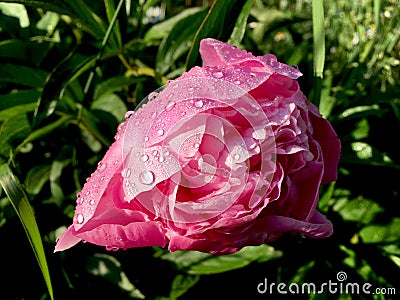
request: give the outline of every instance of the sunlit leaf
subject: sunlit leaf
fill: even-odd
[[[264,261],[275,259],[280,257],[282,253],[267,245],[262,245],[260,246],[248,246],[233,254],[217,256],[201,252],[193,251],[178,251],[166,254],[161,256],[162,259],[170,261],[176,264],[179,269],[193,275],[212,274],[224,272],[244,267],[255,261]]]
[[[156,72],[161,75],[165,74],[176,62],[178,58],[179,58],[189,50],[197,29],[200,25],[205,17],[207,12],[203,9],[177,22],[168,36],[166,36],[160,45],[156,58]]]
[[[184,294],[199,281],[200,277],[201,276],[195,275],[190,275],[178,274],[174,279],[172,283],[170,295],[170,299],[176,299]]]
[[[370,225],[363,227],[360,233],[361,238],[364,243],[381,243],[400,242],[400,218],[393,218],[390,223],[386,224],[382,224]]]
[[[172,30],[175,25],[180,21],[202,11],[204,11],[204,8],[198,7],[190,7],[192,8],[188,8],[164,21],[157,23],[150,28],[146,33],[144,37],[145,42],[146,41],[151,41],[155,40],[162,39],[168,35]]]
[[[233,31],[228,41],[228,43],[235,46],[239,46],[244,36],[246,29],[248,17],[249,17],[254,0],[247,0],[241,11],[239,16],[233,29]]]
[[[214,0],[206,16],[198,29],[192,42],[189,53],[186,60],[186,69],[189,69],[195,65],[199,55],[199,51],[200,42],[202,39],[207,37],[219,39],[224,41],[228,40],[231,35],[237,19],[242,9],[246,2],[245,0]]]
[[[24,182],[26,190],[29,194],[34,195],[38,194],[41,190],[45,183],[49,180],[51,167],[50,165],[41,164],[41,165],[36,166],[29,170],[29,171]]]

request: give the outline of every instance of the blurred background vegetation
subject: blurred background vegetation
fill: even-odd
[[[347,272],[347,282],[370,283],[376,288],[396,288],[397,295],[300,295],[298,299],[396,299],[400,293],[400,77],[400,13],[398,0],[324,1],[325,21],[314,26],[325,26],[326,46],[324,75],[320,91],[316,91],[313,66],[312,0],[229,0],[202,1],[142,0],[134,1],[103,0],[21,0],[0,2],[0,215],[1,299],[52,299],[92,299],[104,299],[111,295],[115,299],[256,299],[266,297],[257,293],[257,284],[267,278],[269,282],[321,283],[335,280],[339,271]],[[269,245],[247,247],[234,255],[216,256],[195,252],[169,252],[159,248],[132,249],[110,252],[100,247],[82,243],[65,252],[53,254],[56,237],[71,223],[77,193],[106,151],[126,111],[131,110],[148,94],[194,65],[199,64],[198,43],[203,36],[217,38],[259,55],[272,52],[282,62],[297,66],[305,74],[299,80],[305,95],[321,94],[318,105],[323,115],[330,120],[341,140],[343,148],[338,181],[322,188],[319,209],[333,222],[335,231],[331,239],[317,240],[288,235]]]

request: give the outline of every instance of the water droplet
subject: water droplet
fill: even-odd
[[[194,146],[194,148],[198,149],[200,146],[200,144],[199,143],[195,143]]]
[[[199,108],[203,107],[204,104],[202,100],[199,100],[194,103],[197,108]]]
[[[97,168],[100,173],[104,172],[107,167],[107,164],[105,163],[100,162],[98,165],[98,168]]]
[[[131,170],[130,168],[127,168],[123,169],[121,176],[122,174],[122,177],[127,178],[131,176]]]
[[[240,155],[239,154],[235,154],[234,156],[234,160],[236,160],[236,161],[240,159]]]
[[[155,150],[151,153],[155,156],[159,155],[158,154],[158,151],[156,150]]]
[[[145,140],[146,142],[149,141],[149,137],[147,136],[145,136],[144,138],[144,142]]]
[[[163,129],[159,129],[157,132],[158,137],[159,136],[162,136],[164,134],[164,130]]]
[[[175,102],[170,102],[166,105],[165,110],[168,111],[169,111],[175,106]]]
[[[119,250],[119,248],[114,246],[106,246],[106,250],[109,251],[115,251]]]
[[[157,114],[157,112],[153,112],[151,116],[152,119],[156,118]]]
[[[237,80],[233,82],[237,85],[240,85],[241,83],[241,81]]]
[[[89,203],[91,206],[95,205],[95,200],[93,199],[92,200],[91,199]]]
[[[118,159],[117,161],[116,159],[113,164],[116,165],[119,163]]]
[[[139,179],[141,183],[147,185],[152,185],[150,184],[154,183],[155,179],[154,173],[151,171],[144,171],[146,172],[142,172],[139,176]]]
[[[126,115],[124,116],[126,120],[131,117],[134,113],[134,111],[128,111],[124,114]]]
[[[148,161],[149,157],[147,154],[143,154],[140,158],[141,161],[144,162]]]
[[[78,214],[77,217],[77,222],[78,224],[82,224],[84,222],[84,218],[83,214]]]
[[[223,77],[224,76],[222,72],[220,71],[212,73],[212,76],[217,79],[219,79]]]
[[[188,92],[192,93],[194,90],[194,88],[193,87],[189,87],[188,90]]]
[[[158,159],[158,160],[160,163],[164,162],[165,158],[164,160],[164,157],[160,156]]]
[[[151,101],[155,99],[156,97],[157,99],[158,93],[157,92],[153,92],[148,95],[148,100]]]
[[[170,153],[167,151],[165,151],[164,154],[165,156],[169,156]]]

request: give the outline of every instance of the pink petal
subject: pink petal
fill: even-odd
[[[56,245],[55,248],[54,252],[63,251],[68,249],[74,246],[81,241],[81,238],[75,236],[73,232],[73,226],[71,225],[61,236],[58,240]]]
[[[331,222],[325,218],[322,214],[317,211],[315,211],[309,221],[302,221],[294,219],[289,217],[279,216],[269,216],[265,218],[262,222],[265,227],[265,231],[269,233],[274,233],[295,232],[300,233],[312,238],[322,238],[329,237],[333,232],[333,226]]]
[[[102,224],[86,232],[79,233],[76,235],[88,242],[109,248],[121,248],[123,249],[136,247],[157,246],[165,247],[167,241],[161,223],[153,221],[146,222],[134,222],[126,225],[116,224]]]

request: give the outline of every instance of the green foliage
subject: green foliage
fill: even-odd
[[[257,298],[257,284],[265,278],[270,282],[327,282],[335,279],[338,272],[345,271],[348,276],[347,282],[369,282],[375,287],[400,289],[398,281],[400,277],[400,201],[400,138],[400,97],[398,91],[400,80],[400,12],[397,1],[385,0],[346,1],[262,0],[171,1],[63,0],[2,0],[0,4],[0,180],[4,193],[0,192],[0,236],[6,247],[2,247],[3,269],[9,275],[2,280],[1,299],[50,299],[54,290],[55,299],[103,298],[111,292],[113,299],[184,299]],[[162,249],[135,249],[113,252],[86,244],[60,254],[52,254],[56,238],[71,221],[77,193],[106,151],[126,110],[132,110],[145,96],[198,63],[199,41],[205,37],[219,38],[259,55],[272,52],[281,61],[298,66],[303,74],[299,82],[306,95],[319,106],[321,113],[330,120],[342,142],[342,155],[337,182],[321,188],[319,208],[334,224],[334,234],[330,239],[314,240],[288,235],[269,245],[247,247],[234,254],[222,256],[180,251],[169,253]],[[31,254],[33,249],[47,286],[39,283],[39,271]],[[329,295],[302,295],[311,299],[331,299]],[[390,295],[370,295],[370,299],[393,299]],[[26,231],[31,247],[27,244],[20,222]],[[354,295],[340,295],[344,299],[359,299]]]

